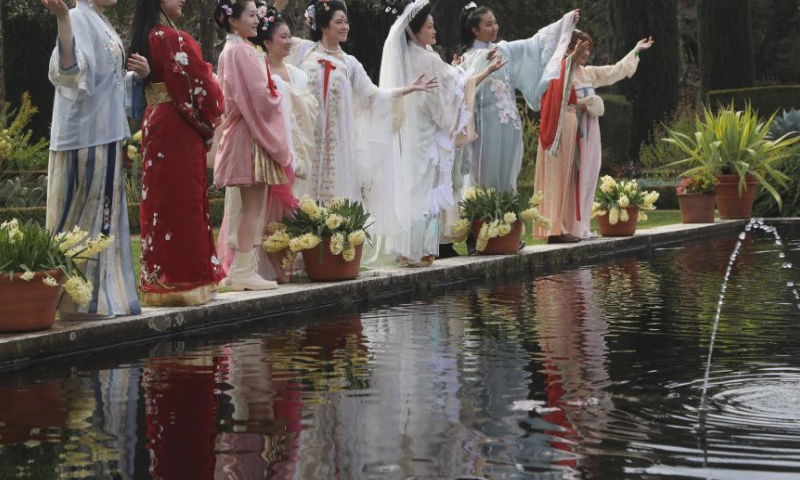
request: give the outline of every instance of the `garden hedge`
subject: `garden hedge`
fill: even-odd
[[[721,105],[728,105],[733,101],[735,108],[742,109],[748,101],[752,104],[753,108],[757,110],[761,116],[769,116],[779,110],[800,109],[800,85],[780,85],[778,86],[760,87],[736,89],[709,91],[706,97],[708,104],[714,107]]]
[[[605,107],[605,114],[599,119],[603,150],[603,163],[621,165],[628,162],[631,143],[631,137],[633,118],[633,110],[631,102],[623,95],[602,94]]]
[[[29,207],[27,208],[10,208],[0,209],[0,223],[16,218],[23,222],[29,220],[33,220],[37,222],[41,225],[45,225],[46,219],[46,207]],[[224,212],[224,198],[214,198],[210,200],[210,211],[212,226],[219,227],[222,221]],[[128,208],[129,221],[131,233],[136,234],[140,233],[139,216],[139,204],[130,204]]]

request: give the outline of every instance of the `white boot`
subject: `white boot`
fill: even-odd
[[[229,272],[228,279],[230,282],[230,286],[233,291],[256,290],[268,290],[277,289],[278,285],[276,282],[265,280],[256,273],[255,266],[255,258],[252,252],[247,253],[236,251],[234,259]]]

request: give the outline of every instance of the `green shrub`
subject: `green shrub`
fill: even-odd
[[[47,168],[48,148],[46,140],[42,139],[36,142],[32,142],[33,131],[27,127],[38,110],[31,102],[29,93],[25,92],[21,98],[21,106],[17,109],[11,109],[10,104],[0,105],[0,169],[7,170],[36,170]]]
[[[16,208],[42,206],[46,205],[47,179],[46,175],[38,175],[31,173],[25,173],[0,181],[0,207],[7,207]]]
[[[29,220],[33,220],[41,225],[45,225],[46,221],[46,207],[25,207],[23,208],[0,208],[0,223],[13,220],[16,217],[22,224]]]
[[[776,112],[800,107],[800,85],[781,85],[775,86],[711,91],[706,95],[707,103],[715,108],[729,105],[732,101],[736,110],[744,110],[748,101],[761,117],[767,118]]]
[[[602,95],[605,107],[605,113],[599,120],[603,149],[603,164],[608,165],[623,165],[629,162],[630,158],[631,135],[633,118],[633,112],[632,105],[624,95]]]
[[[517,190],[530,190],[532,191],[535,173],[536,158],[538,149],[539,123],[529,115],[525,107],[521,107],[520,115],[522,120],[523,136],[523,157],[521,170],[517,180]]]
[[[663,140],[668,136],[667,129],[688,135],[692,135],[696,130],[695,120],[698,113],[692,106],[684,105],[675,112],[667,122],[656,125],[652,131],[651,137],[642,146],[639,153],[639,162],[644,170],[647,178],[674,181],[676,184],[682,168],[662,168],[672,163],[687,158],[681,149],[674,145]]]

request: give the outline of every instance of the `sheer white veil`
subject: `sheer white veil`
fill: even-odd
[[[408,238],[412,223],[418,218],[419,209],[415,202],[418,196],[413,194],[413,186],[417,180],[411,167],[415,159],[414,148],[421,145],[421,139],[418,130],[420,123],[417,118],[420,112],[419,103],[424,102],[427,92],[415,92],[397,100],[395,111],[393,143],[394,156],[397,166],[395,182],[398,199],[400,203],[398,210],[400,226],[400,234],[388,239],[388,249],[396,251],[402,250],[399,243],[403,237]],[[407,5],[392,27],[384,44],[380,75],[380,88],[385,89],[393,89],[405,87],[415,80],[410,51],[416,39],[410,32],[411,40],[405,34],[410,31],[409,24],[420,11],[429,4],[429,0],[416,0]]]

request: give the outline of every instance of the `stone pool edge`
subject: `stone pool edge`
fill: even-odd
[[[16,369],[44,359],[187,332],[261,318],[397,295],[402,292],[421,291],[449,284],[479,279],[498,278],[525,273],[544,273],[590,263],[601,257],[605,259],[648,250],[680,242],[742,231],[745,221],[722,221],[714,224],[696,225],[672,225],[639,231],[634,237],[616,238],[600,238],[572,245],[545,245],[528,247],[515,256],[462,257],[438,261],[431,267],[422,269],[390,268],[362,273],[358,279],[343,283],[292,284],[271,292],[224,293],[212,302],[201,307],[145,309],[141,315],[97,321],[57,321],[51,330],[22,334],[0,334],[0,371]],[[779,226],[799,219],[778,219],[770,222]]]

